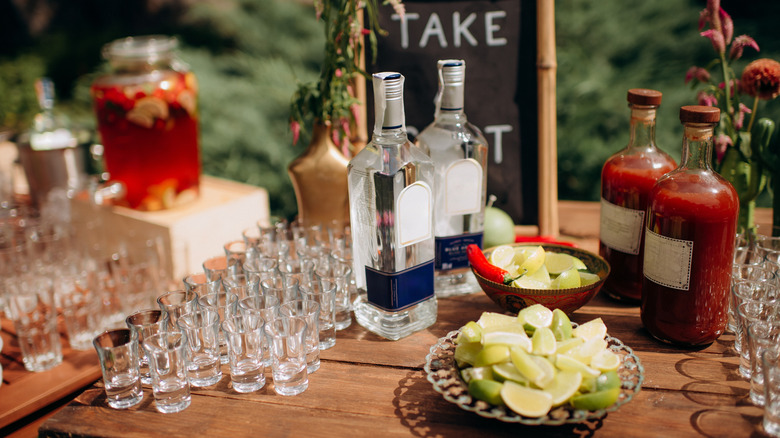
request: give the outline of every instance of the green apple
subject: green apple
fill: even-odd
[[[495,207],[486,207],[484,219],[484,227],[483,248],[488,248],[504,244],[515,243],[515,238],[514,223],[512,218],[505,212]]]

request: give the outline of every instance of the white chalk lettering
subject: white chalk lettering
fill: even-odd
[[[485,133],[493,135],[493,140],[491,143],[491,147],[494,153],[494,163],[499,164],[503,161],[502,144],[502,137],[503,133],[507,133],[513,131],[512,125],[489,125],[485,126],[484,131]]]

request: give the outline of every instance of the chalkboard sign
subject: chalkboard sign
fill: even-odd
[[[439,59],[464,59],[466,64],[465,110],[470,122],[481,128],[489,143],[490,153],[488,168],[488,194],[497,195],[496,206],[508,212],[518,224],[537,224],[539,200],[538,193],[536,25],[536,4],[534,0],[493,0],[459,1],[405,0],[406,13],[403,21],[389,6],[381,7],[380,24],[389,34],[379,37],[376,64],[367,63],[369,72],[398,71],[406,77],[404,95],[407,126],[411,137],[433,121],[434,100],[438,87],[436,64]],[[368,108],[373,108],[372,93],[368,91]],[[373,117],[369,110],[369,133],[373,126]]]

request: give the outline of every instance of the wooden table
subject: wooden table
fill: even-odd
[[[300,396],[286,397],[275,395],[270,384],[257,393],[242,395],[231,390],[227,376],[215,387],[194,390],[192,405],[180,414],[160,414],[155,410],[150,389],[145,387],[145,399],[139,406],[121,412],[108,407],[101,384],[90,384],[101,377],[94,352],[65,351],[66,363],[46,373],[26,373],[19,362],[9,367],[10,335],[2,333],[6,346],[3,352],[4,384],[0,389],[0,435],[17,432],[6,427],[11,422],[27,421],[20,436],[31,436],[40,423],[40,436],[154,436],[158,435],[189,436],[203,434],[246,436],[469,436],[588,436],[760,436],[761,409],[749,404],[749,383],[737,375],[738,361],[732,350],[733,336],[728,333],[706,348],[695,350],[677,349],[653,341],[642,328],[637,308],[617,304],[600,295],[572,315],[572,320],[579,323],[601,316],[612,334],[634,349],[646,370],[642,391],[630,402],[599,421],[575,426],[535,427],[510,424],[482,418],[444,400],[426,379],[422,368],[429,349],[440,338],[486,311],[500,310],[482,293],[439,301],[438,322],[429,329],[393,343],[373,335],[355,324],[338,334],[336,347],[322,353],[322,367],[310,377],[310,388]],[[561,201],[561,233],[584,248],[596,251],[598,226],[598,204]],[[757,221],[765,225],[771,221],[769,210],[759,211]]]

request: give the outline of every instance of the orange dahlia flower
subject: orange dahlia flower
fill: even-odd
[[[780,93],[780,63],[771,59],[763,58],[754,61],[747,65],[743,71],[741,82],[742,91],[747,94],[761,99],[770,100],[776,98]]]

